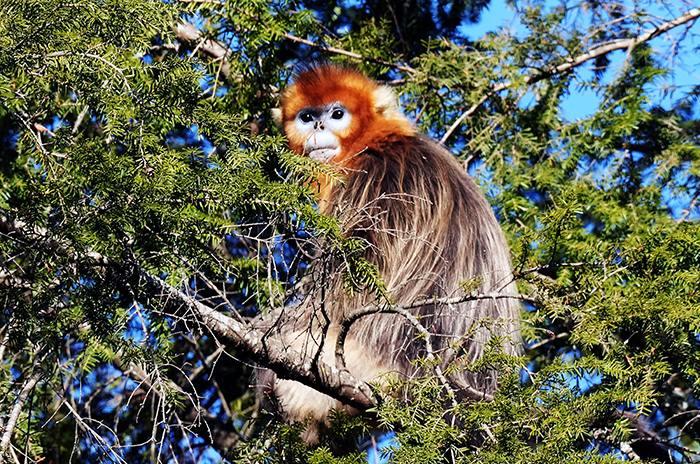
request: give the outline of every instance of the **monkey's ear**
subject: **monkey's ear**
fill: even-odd
[[[403,115],[398,104],[398,99],[392,90],[392,89],[386,86],[379,86],[373,93],[375,109],[379,114],[389,118],[403,118]]]
[[[275,108],[271,109],[271,115],[274,122],[279,128],[282,128],[282,112],[281,108]]]

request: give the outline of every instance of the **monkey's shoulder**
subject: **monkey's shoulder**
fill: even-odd
[[[377,141],[365,150],[362,164],[371,164],[381,160],[382,164],[393,165],[401,165],[406,167],[421,168],[426,174],[448,168],[452,170],[459,166],[453,155],[435,141],[420,135],[400,136],[390,137]]]
[[[419,135],[390,137],[380,140],[369,146],[358,156],[354,171],[362,180],[375,181],[383,180],[389,188],[398,179],[404,188],[424,183],[431,184],[440,184],[460,190],[464,189],[473,190],[475,186],[474,182],[470,179],[461,163],[445,148],[429,138]]]
[[[420,214],[430,216],[446,209],[452,210],[455,215],[491,214],[489,205],[480,189],[470,177],[461,163],[446,149],[434,141],[418,135],[389,138],[379,141],[368,147],[356,157],[356,162],[347,172],[346,183],[337,191],[340,195],[337,201],[360,205],[376,202],[376,198],[395,198],[402,207],[396,209],[395,213],[407,215],[419,214],[409,208],[405,208],[405,197],[398,197],[394,195],[407,195],[411,198],[425,199],[425,204],[432,205],[430,211],[422,211]],[[382,207],[393,208],[388,203]]]

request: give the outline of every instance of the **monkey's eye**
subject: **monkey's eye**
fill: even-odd
[[[299,114],[299,118],[302,122],[307,123],[311,122],[313,119],[313,115],[309,112],[303,112]]]
[[[331,116],[332,118],[337,120],[342,119],[345,113],[342,109],[336,109],[332,112]]]

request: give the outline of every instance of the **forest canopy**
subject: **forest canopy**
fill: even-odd
[[[0,0],[0,461],[13,463],[120,462],[353,463],[374,459],[400,463],[698,462],[700,455],[700,182],[698,40],[700,11],[691,1],[641,0],[622,1],[380,0],[326,2],[317,0]],[[314,178],[338,175],[327,165],[292,153],[272,117],[282,91],[306,65],[328,62],[355,68],[394,90],[407,117],[424,133],[447,147],[485,194],[507,238],[522,305],[523,355],[507,355],[494,343],[471,369],[499,370],[499,390],[487,398],[455,401],[451,389],[424,358],[426,375],[393,381],[384,390],[358,382],[348,373],[297,360],[285,347],[266,343],[256,320],[303,297],[303,285],[328,255],[342,258],[347,292],[372,291],[390,307],[378,269],[362,258],[363,244],[346,235],[338,219],[318,211]],[[315,447],[300,442],[301,426],[285,424],[256,396],[254,371],[264,367],[357,407],[360,416],[334,415],[333,426]],[[474,282],[464,282],[464,298],[479,299]],[[385,445],[377,457],[375,438]]]

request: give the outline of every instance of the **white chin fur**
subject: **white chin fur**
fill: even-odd
[[[321,149],[316,149],[309,152],[309,157],[315,160],[322,162],[328,162],[334,157],[338,154],[339,150],[338,148],[319,148]]]

